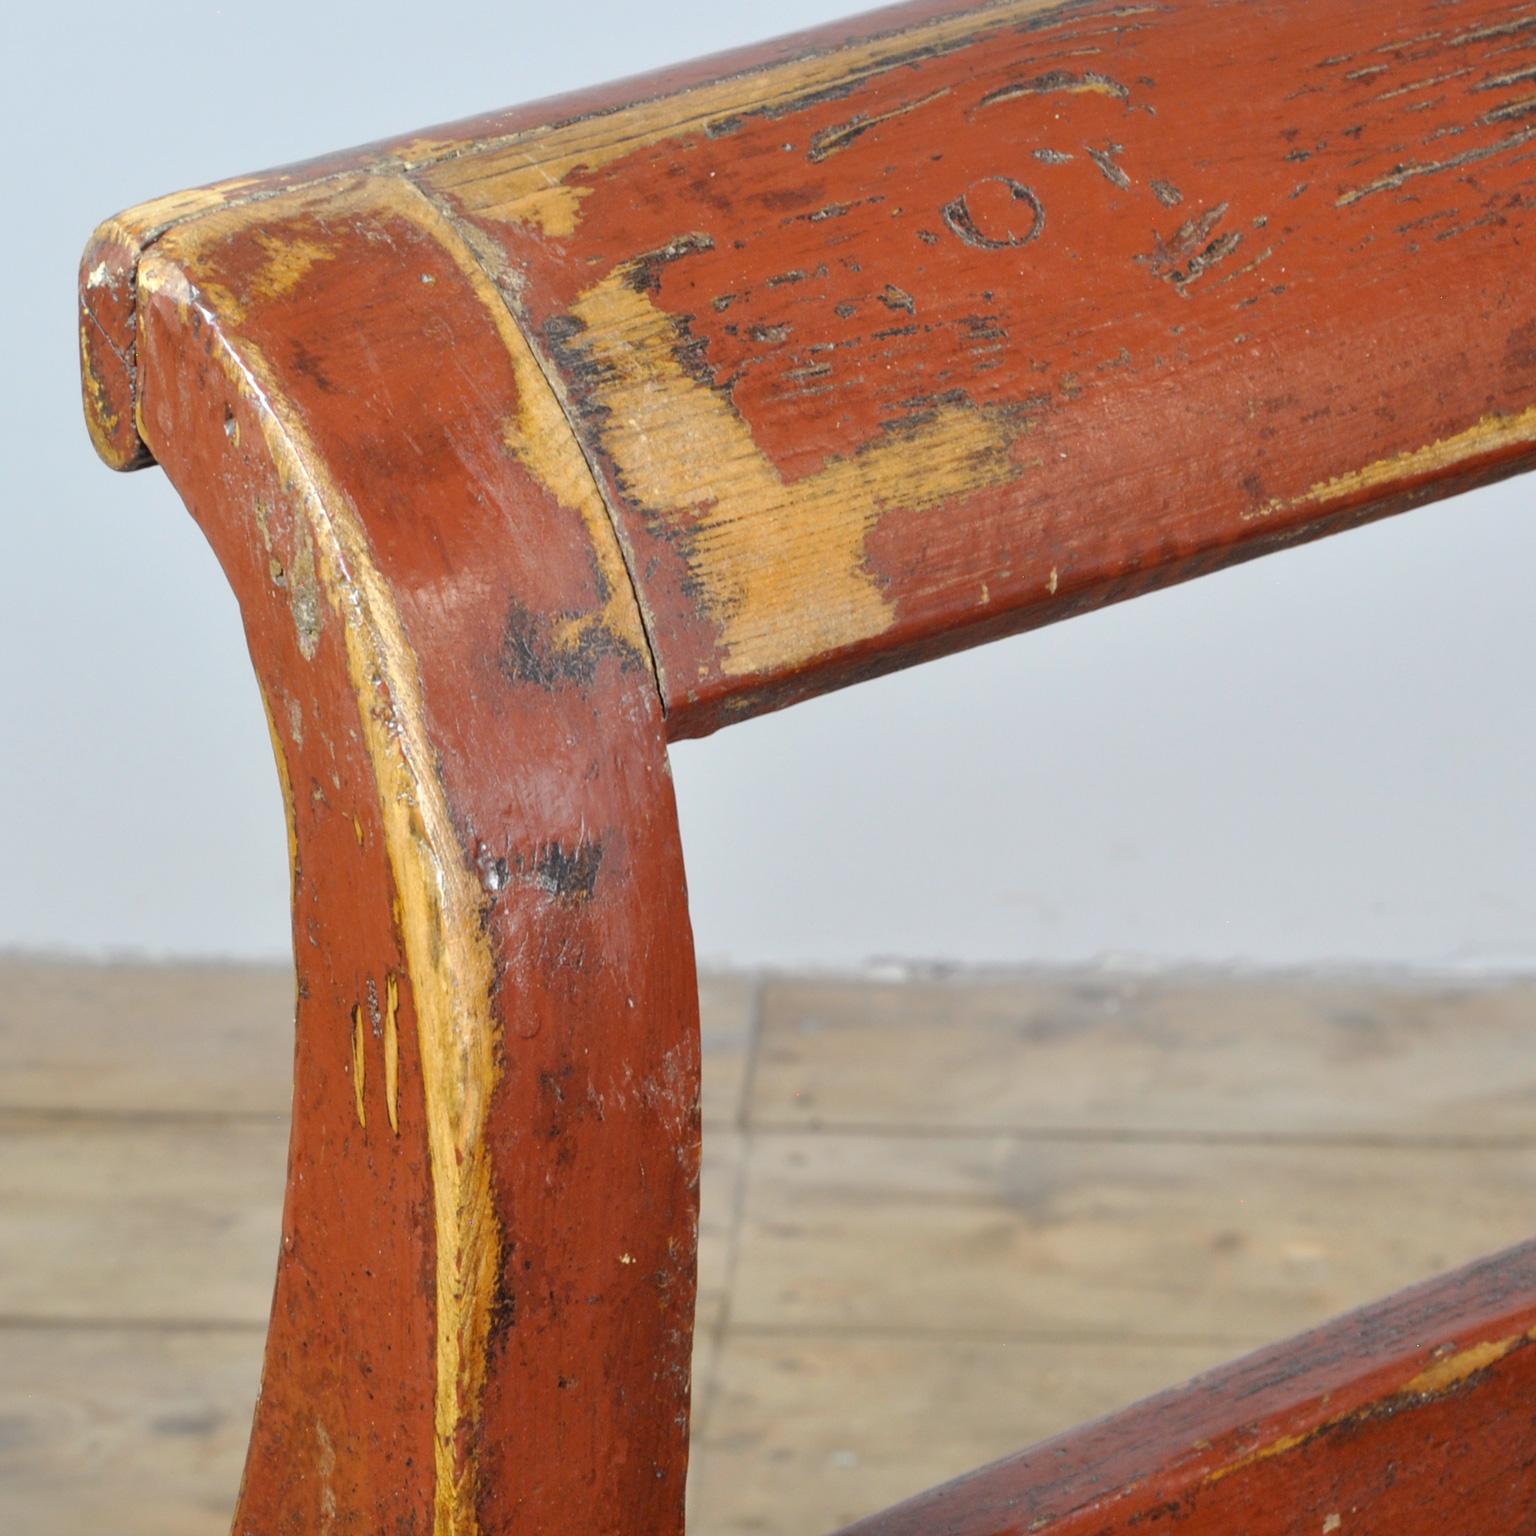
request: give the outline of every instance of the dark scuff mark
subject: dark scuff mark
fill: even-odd
[[[317,355],[300,339],[294,339],[289,348],[291,362],[296,372],[302,377],[308,378],[323,394],[334,395],[338,393],[337,385],[326,375]]]
[[[1223,202],[1181,225],[1169,241],[1157,235],[1155,250],[1149,255],[1138,256],[1136,260],[1147,267],[1158,277],[1172,284],[1181,295],[1207,271],[1231,254],[1241,244],[1242,236],[1234,231],[1216,237],[1213,232],[1229,207]]]
[[[633,644],[598,622],[583,623],[584,614],[541,615],[514,597],[510,602],[498,658],[500,670],[511,681],[551,690],[570,684],[589,686],[601,661],[614,657],[625,672],[648,666]],[[559,634],[564,629],[571,638]]]
[[[872,115],[857,114],[846,122],[829,126],[813,135],[806,158],[813,164],[819,163],[851,145],[867,132],[882,123],[917,110],[933,101],[949,94],[949,87],[945,86],[884,113]]]
[[[1182,203],[1183,195],[1179,188],[1171,183],[1164,180],[1152,180],[1149,185],[1160,203],[1167,207],[1175,207]]]
[[[680,236],[663,247],[636,257],[626,265],[624,280],[636,293],[654,294],[659,291],[662,271],[667,265],[691,254],[714,250],[714,241],[708,234],[695,232]]]
[[[587,901],[592,899],[604,855],[604,845],[599,841],[584,839],[570,846],[553,841],[541,846],[534,856],[531,873],[532,881],[537,887],[562,900]]]
[[[1122,190],[1129,190],[1132,185],[1131,179],[1116,162],[1114,157],[1124,153],[1124,145],[1110,142],[1102,148],[1085,146],[1087,154],[1107,180],[1113,185]]]
[[[1021,235],[1011,230],[1001,239],[985,234],[978,226],[969,206],[968,193],[943,207],[942,216],[947,226],[965,243],[977,249],[996,250],[1021,247],[1039,237],[1045,225],[1045,210],[1037,194],[1030,188],[1008,177],[986,178],[998,182],[1008,188],[1014,200],[1025,204],[1032,213],[1031,227]]]
[[[968,341],[998,341],[1007,339],[1008,333],[995,313],[960,315],[958,323],[964,328]]]
[[[1479,125],[1491,125],[1496,123],[1515,120],[1536,115],[1536,96],[1532,96],[1506,103],[1490,111],[1478,120]]]
[[[782,213],[791,216],[810,211],[819,198],[824,195],[824,187],[818,184],[767,188],[756,193],[755,201],[766,210]]]
[[[1399,163],[1390,173],[1366,185],[1347,190],[1336,199],[1336,207],[1346,207],[1379,192],[1399,189],[1409,181],[1455,169],[1485,160],[1508,150],[1517,148],[1536,139],[1536,125],[1519,131],[1493,144],[1480,147],[1443,161]]]
[[[515,1240],[510,1239],[506,1242],[502,1261],[490,1301],[485,1353],[487,1361],[496,1360],[504,1350],[517,1323],[517,1303],[514,1277],[518,1245]]]
[[[903,416],[881,420],[880,427],[887,438],[912,438],[930,426],[940,411],[946,409],[979,410],[973,396],[964,388],[956,387],[942,391],[912,396],[900,401]],[[1039,396],[1029,400],[985,408],[987,415],[1005,422],[1023,432],[1031,429],[1035,423]],[[876,444],[870,443],[860,449],[859,454],[870,452]]]
[[[1080,73],[1057,69],[1035,77],[1005,85],[987,93],[977,102],[975,110],[980,110],[1021,98],[1058,93],[1098,93],[1123,101],[1129,101],[1130,91],[1125,85],[1100,72],[1091,70]]]

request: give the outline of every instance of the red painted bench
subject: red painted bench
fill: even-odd
[[[1343,528],[1531,466],[1536,451],[1536,4],[1483,0],[924,0],[699,64],[161,200],[104,224],[81,268],[85,407],[98,451],[117,468],[162,464],[214,546],[240,600],[289,808],[299,992],[294,1132],[276,1294],[237,1533],[676,1533],[683,1526],[699,1145],[696,984],[666,745],[765,709]],[[1005,1532],[1531,1532],[1536,1513],[1536,1249],[1520,1249],[1336,1323],[864,1522],[870,1536],[996,1536]]]

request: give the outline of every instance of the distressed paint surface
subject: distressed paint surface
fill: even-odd
[[[1536,7],[1527,0],[1254,1],[1005,0],[988,5],[914,4],[692,66],[172,199],[104,229],[107,271],[130,265],[132,240],[291,185],[328,185],[360,165],[414,182],[455,221],[504,291],[596,470],[644,616],[672,736],[690,735],[859,677],[1072,614],[1511,472],[1536,456],[1536,313],[1522,250],[1536,217]],[[102,451],[121,457],[131,346],[104,293],[88,300],[86,391]],[[299,268],[312,256],[295,244],[269,258]]]
[[[238,1521],[253,1529],[373,1529],[458,1536],[579,1523],[585,1529],[679,1529],[686,1449],[698,1144],[695,983],[658,696],[610,527],[589,473],[501,299],[436,209],[398,180],[358,179],[212,215],[169,232],[139,263],[141,430],[207,529],[241,599],[296,819],[295,940],[301,983],[294,1147],[272,1332]],[[461,366],[445,378],[436,357],[445,344]],[[304,254],[273,267],[274,241]]]
[[[855,676],[1041,621],[1402,506],[1422,486],[1528,463],[1536,443],[1536,303],[1521,252],[1536,223],[1536,9],[1530,5],[1103,3],[999,5],[912,29],[905,44],[850,51],[835,89],[822,58],[680,96],[668,124],[653,102],[426,167],[417,178],[495,240],[519,311],[555,373],[606,489],[651,628],[676,735]]]
[[[1515,1536],[1528,1530],[1536,1503],[1536,1449],[1531,1408],[1536,1401],[1536,1245],[1525,1245],[1409,1291],[957,1480],[847,1528],[847,1536],[1021,1536],[1114,1536],[1148,1529],[1215,1536],[1307,1536],[1336,1531],[1372,1536],[1411,1531],[1458,1536]]]
[[[1536,3],[1439,0],[1007,0],[981,5],[913,4],[646,78],[163,199],[102,225],[81,266],[81,381],[94,444],[119,469],[160,460],[208,534],[241,601],[288,808],[299,997],[291,1170],[267,1361],[236,1529],[487,1536],[516,1531],[677,1532],[682,1525],[698,1161],[696,994],[665,739],[1180,579],[1526,467],[1536,456],[1536,307],[1528,257],[1536,192]],[[1373,1528],[1515,1532],[1531,1504],[1532,1260],[1525,1251],[1399,1300],[868,1523],[869,1532],[1111,1531],[1163,1520],[1217,1532]]]

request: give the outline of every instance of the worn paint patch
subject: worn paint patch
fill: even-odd
[[[166,247],[156,246],[139,265],[141,303],[161,294],[218,337],[215,354],[234,388],[250,401],[272,461],[292,484],[295,507],[305,520],[316,564],[317,589],[339,621],[362,738],[372,764],[418,1031],[433,1192],[435,1248],[435,1536],[474,1536],[478,1528],[469,1445],[483,1391],[500,1241],[492,1188],[486,1116],[496,1076],[495,966],[480,919],[482,894],[462,854],[425,721],[419,670],[388,585],[374,564],[364,528],[278,386],[274,372],[253,343],[232,341],[200,301]],[[362,181],[354,194],[360,209],[405,201],[427,207],[412,190]],[[210,219],[191,234],[219,238],[219,221]]]
[[[1520,1341],[1519,1336],[1487,1341],[1449,1354],[1412,1378],[1403,1389],[1404,1394],[1430,1397],[1440,1394],[1461,1383],[1471,1376],[1504,1358]]]
[[[300,653],[307,660],[314,660],[324,631],[326,605],[321,594],[317,577],[313,542],[308,524],[302,515],[290,517],[286,523],[287,549],[280,548],[278,535],[273,526],[273,509],[257,501],[252,508],[252,516],[268,558],[268,574],[273,586],[284,593],[290,609]]]
[[[301,654],[308,660],[312,660],[318,649],[324,626],[325,604],[322,599],[316,573],[313,543],[308,529],[303,521],[296,521],[294,531],[294,552],[287,570],[287,592]]]
[[[463,210],[533,227],[550,237],[566,238],[577,229],[587,188],[569,183],[575,173],[588,175],[645,146],[748,116],[785,110],[821,89],[846,89],[864,79],[904,65],[916,55],[940,53],[996,34],[1030,17],[1065,7],[1069,0],[1013,0],[984,10],[931,20],[895,34],[842,47],[630,106],[616,113],[520,134],[503,144],[483,146],[472,159],[452,158],[419,173],[427,186],[451,191]]]
[[[924,106],[949,94],[947,85],[911,101],[900,104],[882,113],[866,115],[860,114],[845,122],[830,126],[814,135],[807,153],[807,159],[812,163],[820,163],[842,150],[882,123],[918,110]]]
[[[1524,448],[1536,448],[1536,404],[1518,413],[1488,415],[1464,431],[1372,463],[1357,470],[1316,483],[1301,495],[1289,498],[1274,498],[1241,514],[1245,522],[1359,500],[1379,491],[1466,468],[1470,462]]]
[[[356,1113],[360,1126],[366,1128],[366,1033],[363,1008],[361,1004],[354,1006],[352,1013],[352,1039],[351,1044],[352,1074]]]
[[[316,263],[335,259],[335,252],[318,241],[298,238],[288,239],[263,231],[255,231],[253,241],[266,255],[266,263],[251,282],[251,298],[267,300],[283,297],[296,288]]]
[[[98,455],[111,466],[120,468],[122,456],[116,445],[121,426],[121,415],[112,391],[103,377],[98,351],[110,347],[105,336],[87,313],[82,312],[79,324],[79,340],[82,384],[87,428]]]
[[[1129,100],[1130,92],[1124,84],[1098,71],[1076,72],[1058,69],[1027,79],[1013,82],[988,92],[977,102],[976,111],[1026,97],[1057,94],[1096,94],[1123,101]]]
[[[1483,1341],[1445,1356],[1411,1377],[1397,1390],[1351,1411],[1331,1417],[1302,1432],[1285,1435],[1209,1473],[1205,1481],[1214,1484],[1253,1465],[1285,1455],[1342,1426],[1444,1396],[1532,1340],[1529,1335],[1519,1334],[1505,1338]]]
[[[450,255],[492,322],[514,372],[516,401],[503,429],[503,444],[562,507],[580,516],[595,563],[599,607],[562,616],[547,634],[555,654],[569,664],[606,651],[650,666],[650,650],[624,556],[598,483],[568,420],[568,409],[559,382],[547,374],[512,312],[506,290],[515,286],[515,275],[506,271],[504,259],[478,230],[449,214],[427,193],[410,182],[384,182],[380,194],[392,212],[408,218]]]
[[[335,1475],[337,1460],[334,1443],[323,1422],[317,1419],[315,1423],[315,1431],[318,1451],[316,1466],[319,1477],[319,1536],[328,1536],[334,1531],[338,1512],[338,1507],[333,1480]]]
[[[398,1026],[399,985],[397,976],[392,972],[386,977],[386,1002],[383,1025],[384,1081],[387,1113],[392,1132],[398,1136],[399,1132],[398,1100],[399,1096],[399,1051]]]
[[[1022,469],[1010,450],[1020,425],[1015,416],[949,401],[858,451],[788,486],[723,393],[679,360],[687,339],[681,322],[655,304],[646,288],[643,260],[619,269],[581,296],[574,307],[583,369],[593,384],[584,406],[625,497],[688,545],[705,606],[718,629],[723,671],[736,675],[773,671],[880,634],[892,624],[895,612],[865,560],[865,537],[887,509],[925,510],[1016,477]]]

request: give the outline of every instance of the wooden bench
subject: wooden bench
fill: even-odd
[[[82,262],[80,327],[86,412],[97,450],[118,469],[160,463],[207,534],[239,598],[288,806],[298,984],[295,1112],[277,1288],[236,1533],[661,1536],[683,1528],[699,1145],[696,979],[666,743],[896,667],[1051,621],[1507,475],[1536,463],[1536,4],[1489,0],[922,0],[698,64],[163,199],[104,223]],[[1536,1501],[1536,1247],[1525,1247],[1369,1309],[863,1522],[869,1536],[1132,1533],[1530,1532]]]

